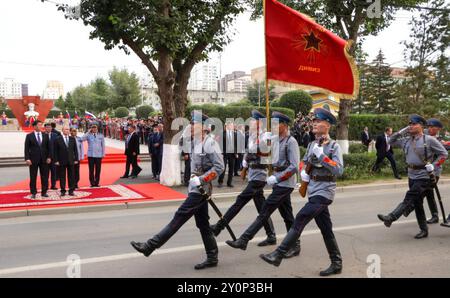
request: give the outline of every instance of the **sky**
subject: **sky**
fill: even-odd
[[[148,73],[135,54],[127,55],[119,49],[105,50],[101,41],[89,39],[90,28],[85,26],[79,21],[66,20],[61,12],[57,11],[55,5],[48,3],[43,3],[39,0],[0,0],[0,80],[7,78],[13,78],[22,83],[29,84],[29,95],[41,95],[48,80],[60,80],[64,85],[65,92],[69,91],[81,84],[86,84],[98,77],[108,78],[108,71],[115,66],[119,68],[124,67],[142,77]],[[264,65],[264,51],[263,20],[249,21],[250,14],[247,12],[239,16],[231,30],[234,34],[232,42],[226,46],[221,56],[221,76],[236,70],[242,70],[250,73],[251,69]],[[403,47],[399,41],[409,39],[409,29],[408,22],[412,14],[405,11],[399,11],[393,24],[387,29],[375,37],[368,37],[364,45],[364,49],[369,55],[371,61],[381,48],[385,52],[386,61],[398,67],[404,66],[403,57]],[[52,0],[61,3],[75,4],[78,0]],[[211,59],[218,59],[219,55],[216,53],[211,55]]]

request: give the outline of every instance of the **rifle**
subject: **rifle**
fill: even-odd
[[[299,190],[301,197],[305,197],[309,183],[309,182],[302,181]],[[311,162],[311,157],[306,165],[306,166],[305,170],[306,174],[310,175],[312,171],[313,167],[313,165]],[[324,138],[322,137],[319,139],[318,146],[321,147],[324,141]]]
[[[442,214],[443,218],[443,223],[440,225],[446,227],[450,227],[450,225],[448,222],[442,201],[442,200],[439,189],[437,185],[436,178],[433,172],[429,172],[430,179],[433,186],[433,189],[436,193]]]

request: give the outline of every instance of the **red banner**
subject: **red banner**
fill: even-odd
[[[352,41],[346,41],[316,23],[310,18],[274,0],[265,0],[265,21],[267,78],[273,82],[284,85],[298,85],[315,89],[322,89],[326,92],[341,98],[356,98],[359,87],[358,72],[352,57],[347,53]]]

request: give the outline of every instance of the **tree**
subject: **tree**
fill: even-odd
[[[112,108],[123,106],[130,108],[134,107],[141,103],[141,97],[140,93],[139,80],[135,73],[128,73],[126,69],[120,70],[114,68],[109,74],[111,85],[112,95],[109,104]]]
[[[302,90],[297,90],[288,92],[281,96],[279,100],[278,106],[294,110],[296,116],[300,111],[303,115],[307,115],[311,111],[312,107],[312,97],[306,92]]]
[[[59,96],[57,100],[55,102],[55,106],[59,109],[64,111],[66,109],[65,106],[65,102],[62,96]]]
[[[262,105],[260,106],[265,106],[265,82],[262,82],[254,81],[253,84],[248,86],[247,91],[247,97],[251,104],[257,106]],[[270,102],[276,98],[277,94],[273,91],[275,87],[273,85],[269,85],[269,102]]]
[[[130,112],[129,111],[126,107],[119,107],[115,109],[115,117],[119,118],[123,118],[128,117]]]
[[[392,68],[384,61],[384,55],[381,49],[376,57],[368,67],[367,70],[365,86],[365,94],[367,102],[367,108],[369,112],[379,114],[386,114],[393,113],[394,111],[393,103],[395,99],[394,95],[396,82],[394,80],[391,75]]]
[[[368,112],[367,105],[367,100],[366,96],[367,84],[368,69],[368,65],[366,64],[367,54],[361,51],[360,54],[356,54],[356,61],[358,69],[359,75],[360,87],[358,95],[353,104],[353,112],[358,114],[362,114]]]
[[[428,2],[425,0],[397,0],[370,2],[357,0],[345,0],[339,1],[321,0],[309,1],[287,0],[279,0],[283,3],[314,18],[317,22],[346,40],[353,40],[353,44],[349,51],[349,55],[355,56],[358,43],[366,36],[375,35],[389,26],[394,18],[395,13],[401,8],[407,9],[419,3]],[[348,133],[349,115],[351,108],[353,102],[349,99],[341,99],[339,107],[339,119],[337,129],[337,138],[340,142],[344,153],[348,153]],[[252,19],[262,16],[262,0],[247,0],[253,7]],[[379,11],[376,12],[377,4],[380,4]]]
[[[116,106],[112,104],[113,93],[111,87],[105,79],[101,78],[97,78],[87,86],[90,97],[92,101],[92,110],[97,113],[104,111],[110,108],[115,108]],[[118,94],[117,97],[121,97]]]
[[[152,106],[146,105],[141,106],[137,107],[136,112],[136,117],[139,119],[146,119],[148,118],[150,114],[154,112],[154,108]]]
[[[213,0],[209,1],[187,0],[91,0],[81,2],[79,16],[85,25],[93,28],[90,34],[91,39],[97,38],[104,43],[106,49],[111,49],[117,46],[127,53],[131,50],[138,56],[151,73],[158,87],[158,93],[161,103],[165,129],[164,144],[163,168],[160,178],[162,184],[168,185],[181,184],[180,166],[177,160],[179,154],[176,140],[172,143],[172,138],[177,132],[171,129],[173,120],[184,115],[187,104],[187,87],[191,71],[195,64],[207,58],[209,51],[221,51],[230,40],[229,26],[244,9],[244,3],[240,0]],[[67,12],[69,7],[60,5],[58,9]],[[72,17],[66,13],[66,17]]]
[[[67,110],[71,111],[75,110],[75,107],[72,96],[70,92],[69,91],[66,95],[65,100],[64,99],[65,104],[64,109]]]
[[[87,87],[80,85],[73,90],[71,94],[71,97],[73,101],[74,107],[75,107],[80,110],[85,111],[92,111],[93,109],[93,103],[91,98],[90,93]]]
[[[413,27],[410,36],[411,40],[403,43],[405,47],[404,54],[405,60],[409,62],[406,72],[407,74],[407,79],[401,87],[400,90],[402,97],[401,107],[407,110],[413,109],[416,111],[428,116],[438,113],[442,104],[441,97],[445,97],[445,92],[448,96],[448,58],[446,54],[450,44],[449,11],[444,9],[446,5],[444,0],[432,0],[429,5],[435,10],[422,12],[418,18],[413,17],[409,24]]]

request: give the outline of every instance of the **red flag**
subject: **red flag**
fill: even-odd
[[[353,59],[347,52],[352,42],[346,41],[316,23],[310,18],[274,0],[266,0],[265,14],[266,56],[267,78],[273,82],[284,85],[298,85],[308,87],[312,89],[322,89],[341,98],[356,98],[359,87],[358,72]]]

